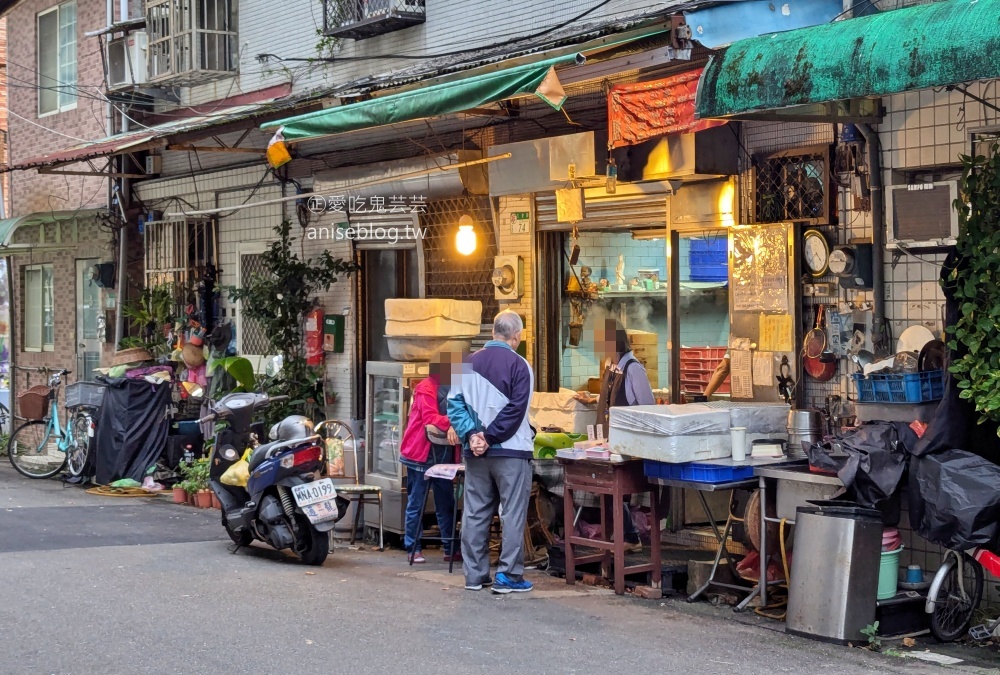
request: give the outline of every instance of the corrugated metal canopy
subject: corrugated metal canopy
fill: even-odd
[[[237,106],[209,115],[187,117],[135,131],[128,132],[81,144],[65,149],[20,161],[6,167],[0,167],[0,173],[17,170],[55,166],[145,150],[165,145],[167,139],[204,130],[213,129],[236,122],[278,115],[318,100],[315,95],[310,95]]]
[[[718,118],[788,107],[884,95],[1000,77],[1000,0],[947,0],[869,16],[738,41],[710,60],[699,85],[696,112],[700,118]]]

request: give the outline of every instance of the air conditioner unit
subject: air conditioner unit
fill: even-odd
[[[107,66],[108,86],[112,89],[145,84],[147,80],[147,64],[148,38],[145,32],[136,32],[109,41],[107,45]]]
[[[887,187],[886,211],[887,249],[926,249],[947,247],[954,244],[958,236],[958,215],[953,205],[959,193],[957,180]]]

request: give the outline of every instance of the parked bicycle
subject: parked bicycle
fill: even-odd
[[[931,632],[940,642],[950,642],[964,637],[967,631],[974,640],[981,641],[989,639],[1000,625],[1000,618],[970,628],[973,616],[982,599],[984,590],[984,568],[993,576],[1000,578],[1000,555],[982,548],[976,548],[966,552],[952,550],[947,553],[930,586],[924,610],[930,615]]]
[[[11,463],[18,472],[29,478],[48,478],[57,474],[65,467],[72,476],[77,477],[84,473],[95,428],[94,414],[101,404],[104,392],[104,386],[89,382],[78,382],[66,387],[66,402],[67,418],[65,428],[60,423],[58,404],[58,393],[63,377],[72,371],[63,369],[51,372],[48,384],[32,387],[18,396],[18,415],[26,421],[12,433],[8,442],[8,453]],[[50,372],[46,369],[38,369],[38,372]]]

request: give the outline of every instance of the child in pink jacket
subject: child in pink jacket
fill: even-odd
[[[449,358],[439,358],[430,364],[428,377],[417,384],[414,390],[406,428],[401,443],[401,461],[407,469],[406,483],[407,497],[404,544],[414,563],[426,562],[420,547],[424,508],[428,489],[433,489],[437,521],[444,540],[445,562],[462,560],[460,552],[452,549],[454,498],[452,482],[439,478],[425,479],[425,471],[436,464],[455,463],[458,438],[446,414],[446,395],[450,383],[451,365]],[[433,444],[428,437],[428,426],[436,436],[447,438],[447,445]]]

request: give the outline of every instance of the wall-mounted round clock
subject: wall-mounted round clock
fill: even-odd
[[[812,229],[804,232],[803,237],[803,266],[808,273],[815,278],[823,277],[827,274],[829,269],[830,247],[826,238],[820,231]]]

